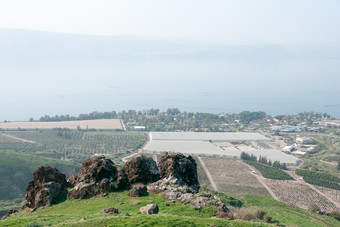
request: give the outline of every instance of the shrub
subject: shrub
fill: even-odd
[[[312,203],[308,205],[308,209],[309,211],[314,213],[320,211],[320,207],[313,203]]]
[[[263,221],[268,223],[272,221],[272,216],[268,215],[270,214],[265,214],[263,218]]]
[[[257,210],[256,213],[256,218],[261,219],[259,220],[263,220],[264,216],[268,213],[266,211],[262,210]]]
[[[340,212],[338,211],[333,211],[328,214],[328,215],[340,221]]]
[[[256,218],[256,212],[252,210],[244,208],[236,208],[235,210],[234,208],[233,216],[235,219],[246,220],[246,221],[255,220]]]

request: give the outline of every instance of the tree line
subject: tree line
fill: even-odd
[[[240,156],[240,157],[242,160],[246,160],[256,162],[258,162],[265,165],[270,166],[281,169],[286,170],[287,170],[287,168],[286,163],[281,163],[281,162],[277,160],[273,162],[272,161],[267,159],[267,157],[263,157],[261,156],[258,158],[254,155],[253,154],[249,155],[248,153],[244,152],[242,152]]]

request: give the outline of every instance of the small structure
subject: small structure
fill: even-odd
[[[296,141],[297,143],[304,144],[314,144],[314,140],[308,137],[301,137],[297,136]]]
[[[285,152],[290,152],[294,151],[295,147],[294,149],[294,146],[286,146],[282,148],[282,151]]]
[[[308,128],[308,131],[311,132],[320,132],[318,131],[322,128],[318,127],[311,127],[313,128]]]
[[[134,130],[139,131],[144,131],[145,130],[145,126],[134,126]]]
[[[280,132],[301,132],[301,127],[297,126],[287,125],[283,125],[279,126],[275,126],[271,128],[273,130],[271,131]]]
[[[295,151],[291,153],[293,154],[302,156],[306,155],[306,152],[299,151]]]

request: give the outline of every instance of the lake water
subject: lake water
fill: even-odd
[[[221,60],[181,60],[118,61],[114,60],[82,61],[47,61],[43,60],[19,61],[3,60],[0,64],[1,87],[0,92],[1,105],[0,120],[27,120],[31,117],[38,118],[43,115],[69,114],[74,115],[96,111],[118,111],[131,109],[140,110],[154,108],[165,110],[169,107],[176,107],[183,111],[222,113],[240,112],[245,110],[256,111],[261,110],[271,114],[294,114],[305,111],[325,112],[340,118],[340,59],[295,59],[275,61],[250,60],[246,61],[225,59]]]

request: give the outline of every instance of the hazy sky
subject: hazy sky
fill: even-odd
[[[213,43],[250,43],[269,42],[285,44],[295,44],[340,46],[340,0],[218,0],[94,0],[0,0],[0,28],[19,28],[58,32],[113,35],[133,35],[151,38],[181,38]]]

